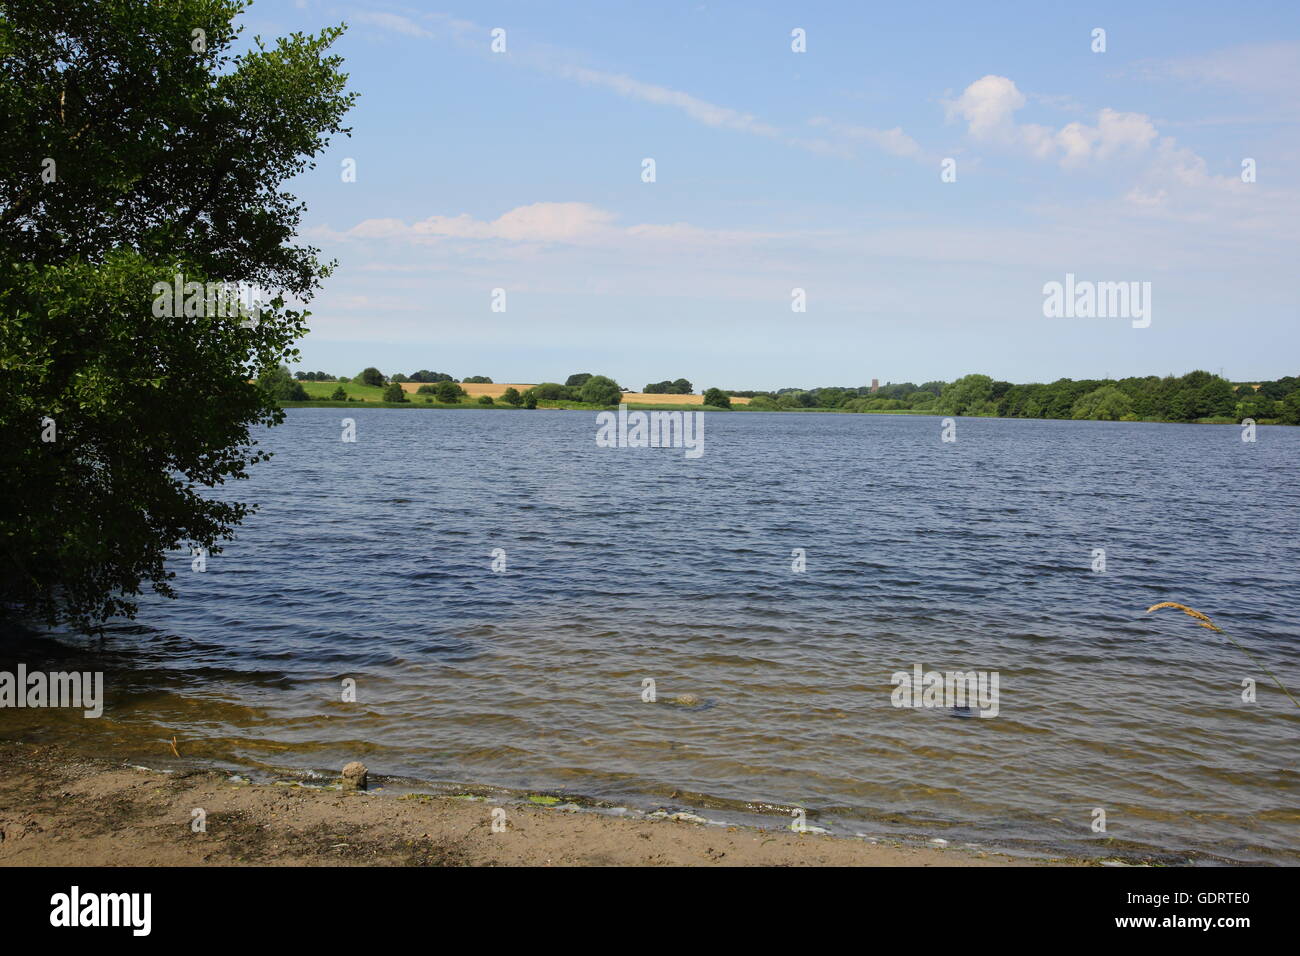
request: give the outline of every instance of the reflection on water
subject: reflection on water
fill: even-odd
[[[59,711],[0,711],[0,734],[61,741],[136,762],[166,765],[175,734],[187,759],[262,770],[330,770],[362,758],[377,775],[575,794],[634,805],[783,813],[796,806],[833,833],[949,839],[1037,853],[1300,863],[1296,778],[1300,714],[1235,647],[1180,615],[1143,617],[1147,605],[1175,599],[1207,612],[1295,691],[1300,687],[1300,608],[1296,607],[1300,497],[1291,479],[1300,448],[1300,429],[1262,428],[1251,446],[1231,427],[962,419],[957,444],[940,443],[938,418],[817,414],[709,414],[705,457],[692,461],[671,450],[596,448],[591,413],[356,410],[358,442],[340,443],[338,409],[300,409],[265,439],[277,456],[233,491],[262,509],[201,575],[177,554],[179,601],[147,600],[137,621],[110,628],[107,639],[11,640],[3,664],[105,670],[106,715],[93,722]],[[951,708],[895,709],[890,675],[918,664],[928,670],[996,670],[1002,695],[996,719],[955,719]],[[1244,678],[1259,681],[1258,703],[1241,702]],[[1107,573],[1092,573],[1092,549],[1106,549]],[[807,571],[792,572],[792,549],[807,549]],[[506,549],[506,572],[492,573],[492,549]],[[1096,807],[1107,811],[1107,833],[1091,832]],[[346,678],[357,681],[357,703],[341,699]],[[658,703],[642,700],[644,679],[654,679]]]

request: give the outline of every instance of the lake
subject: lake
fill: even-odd
[[[178,600],[145,599],[138,620],[113,625],[104,643],[64,636],[23,648],[28,665],[105,669],[107,709],[98,721],[61,712],[0,711],[0,734],[66,742],[140,763],[167,766],[174,734],[186,759],[262,775],[331,773],[360,758],[393,789],[497,787],[586,798],[635,811],[684,810],[715,820],[788,826],[795,810],[831,833],[1095,858],[1300,863],[1297,769],[1300,712],[1235,645],[1174,609],[1144,615],[1153,603],[1176,600],[1205,613],[1300,695],[1299,428],[1264,427],[1246,444],[1238,427],[959,418],[954,442],[943,442],[937,417],[803,413],[708,413],[703,456],[688,459],[679,448],[597,448],[594,412],[303,408],[260,438],[276,457],[221,492],[261,506],[202,574],[176,555]],[[895,707],[893,674],[922,670],[996,673],[999,693],[996,717],[950,706]],[[356,442],[340,441],[342,417],[356,419]],[[1257,701],[1243,701],[1243,679],[1257,680]],[[341,699],[347,679],[355,681],[356,703]]]

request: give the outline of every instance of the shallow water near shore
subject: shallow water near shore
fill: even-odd
[[[1300,863],[1300,711],[1230,642],[1171,609],[1144,616],[1147,606],[1171,599],[1203,611],[1300,695],[1300,494],[1294,480],[1300,428],[1261,427],[1253,445],[1233,426],[959,419],[956,444],[940,442],[940,419],[922,416],[708,413],[703,458],[687,460],[680,449],[597,448],[592,412],[291,409],[284,425],[259,436],[276,457],[221,493],[261,506],[202,574],[176,555],[178,600],[145,599],[138,620],[110,625],[104,642],[65,635],[8,645],[0,667],[104,670],[107,699],[102,719],[54,710],[0,710],[0,736],[56,741],[153,767],[167,764],[173,735],[185,759],[261,773],[334,771],[354,758],[407,787],[480,785],[643,808],[697,808],[704,817],[757,814],[783,826],[802,807],[809,823],[841,835],[929,839],[1075,857],[1287,864]],[[998,672],[998,716],[958,720],[952,709],[893,707],[891,674],[923,669]],[[339,441],[343,414],[356,419],[357,442]],[[1242,679],[1258,681],[1258,701],[1242,702]],[[356,680],[356,704],[341,699],[344,679]],[[795,548],[806,549],[806,572],[791,571]],[[1093,572],[1093,549],[1106,549],[1106,572]],[[505,549],[505,572],[491,570],[495,548]],[[644,679],[653,679],[658,702],[643,701]],[[1106,832],[1092,831],[1096,808],[1106,811]]]

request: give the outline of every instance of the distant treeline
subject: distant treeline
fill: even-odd
[[[885,384],[872,393],[869,386],[779,390],[774,392],[730,391],[728,395],[752,398],[749,409],[770,410],[809,408],[841,409],[856,412],[913,410],[932,414],[1060,419],[1187,422],[1205,419],[1254,419],[1260,422],[1300,424],[1300,378],[1288,376],[1272,381],[1236,384],[1200,369],[1178,377],[1170,375],[1093,380],[1060,379],[1052,383],[1015,384],[974,373],[950,383],[941,382]]]
[[[928,414],[1027,418],[1181,422],[1251,418],[1260,423],[1300,424],[1300,377],[1287,376],[1273,381],[1235,383],[1199,369],[1188,374],[1089,380],[1061,379],[1051,383],[1015,384],[980,374],[967,375],[952,382],[888,383],[872,391],[870,386],[803,388],[762,391],[706,389],[703,404],[713,407],[730,407],[730,397],[750,397],[749,410],[833,409],[852,412],[911,411]],[[493,384],[489,376],[470,376],[458,381],[449,374],[422,369],[410,374],[387,375],[372,366],[350,379],[319,372],[297,372],[292,378],[286,368],[271,371],[266,380],[280,400],[305,400],[300,381],[340,383],[332,398],[343,401],[347,396],[342,387],[350,382],[384,389],[384,401],[408,401],[399,383],[424,382],[417,395],[454,404],[467,397],[460,384]],[[544,382],[523,391],[510,387],[496,401],[535,408],[538,402],[575,402],[609,407],[623,400],[623,389],[612,377],[584,372],[571,375],[562,383]],[[646,394],[693,394],[693,385],[685,379],[646,384]],[[483,404],[495,403],[485,395],[476,400]]]

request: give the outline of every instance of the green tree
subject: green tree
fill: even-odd
[[[1279,423],[1293,425],[1300,425],[1300,388],[1285,397],[1280,404],[1278,415]]]
[[[679,378],[671,383],[671,392],[677,394],[692,394],[693,390],[692,383],[683,378]]]
[[[335,401],[346,401],[348,396],[344,388],[340,385],[330,394],[330,400]]]
[[[342,29],[290,36],[234,54],[239,0],[4,0],[0,5],[0,382],[0,609],[91,631],[110,615],[132,616],[142,587],[173,597],[164,556],[185,546],[218,551],[252,507],[207,490],[246,477],[249,466],[266,458],[253,439],[254,430],[284,420],[272,393],[250,382],[262,371],[299,360],[292,343],[306,332],[306,312],[285,306],[286,298],[308,302],[330,270],[313,247],[297,245],[303,206],[284,188],[322,153],[351,104],[338,58],[327,51]],[[269,299],[253,321],[214,311],[215,296],[191,294],[186,283],[255,283]],[[191,30],[205,29],[204,50],[193,50]],[[177,274],[186,303],[179,310],[173,294]]]
[[[494,405],[495,403],[493,398],[489,395],[482,395],[477,399],[479,405]]]
[[[621,390],[619,385],[610,378],[600,375],[594,375],[583,384],[578,392],[580,400],[587,403],[602,405],[618,405],[621,399]]]
[[[493,384],[492,378],[485,376],[472,376],[464,378],[463,382],[469,384]]]
[[[536,409],[538,402],[538,400],[534,390],[530,389],[524,396],[524,404],[527,409]]]
[[[303,401],[308,400],[309,396],[300,381],[294,379],[286,366],[280,365],[264,371],[258,378],[258,385],[269,393],[276,401]]]
[[[385,385],[386,381],[384,374],[375,367],[367,367],[356,377],[363,385],[377,387],[381,387]]]
[[[1084,419],[1114,421],[1119,421],[1132,412],[1132,402],[1126,394],[1114,385],[1104,385],[1080,397],[1075,403],[1072,410],[1072,418],[1077,420]]]
[[[1277,414],[1277,403],[1269,399],[1256,395],[1238,403],[1235,416],[1239,419],[1250,418],[1257,420],[1274,418]]]
[[[404,390],[401,383],[393,382],[384,387],[382,394],[382,398],[383,402],[399,403],[407,401]]]
[[[543,382],[528,391],[539,400],[552,401],[569,400],[573,398],[571,391],[566,386],[552,382]]]
[[[437,400],[442,403],[459,403],[460,397],[466,393],[456,382],[444,379],[436,383],[434,389]]]
[[[512,386],[506,388],[502,396],[502,400],[513,406],[518,406],[522,404],[523,398],[519,391]]]
[[[703,404],[723,408],[731,408],[731,403],[730,397],[724,392],[717,388],[708,388],[703,395]]]
[[[993,381],[988,375],[972,374],[963,377],[944,387],[939,399],[938,408],[941,413],[949,415],[977,415],[990,413],[993,391]]]
[[[1230,383],[1221,378],[1216,377],[1201,387],[1198,397],[1198,410],[1201,417],[1230,417],[1234,415],[1236,402],[1236,398]]]
[[[575,373],[567,378],[564,384],[568,387],[573,388],[579,388],[592,378],[592,373]]]

